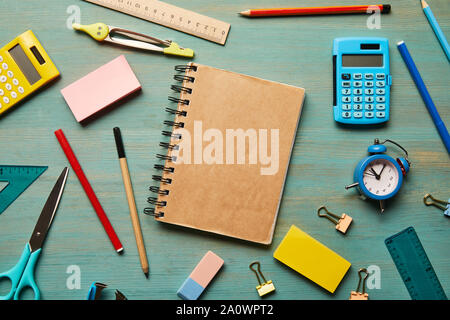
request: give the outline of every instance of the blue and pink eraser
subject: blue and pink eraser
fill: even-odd
[[[204,290],[220,269],[224,263],[224,260],[211,251],[208,251],[201,260],[189,276],[184,282],[177,292],[177,295],[181,298],[185,300],[197,300]]]

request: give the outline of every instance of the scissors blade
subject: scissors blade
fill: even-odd
[[[69,169],[66,166],[63,170],[51,192],[44,206],[31,237],[29,241],[31,252],[33,252],[41,248],[51,224],[59,204],[64,188],[67,178]]]

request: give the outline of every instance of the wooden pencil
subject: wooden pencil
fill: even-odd
[[[126,195],[129,207],[131,220],[135,235],[136,242],[138,250],[141,266],[144,273],[147,278],[149,275],[149,266],[148,262],[144,243],[140,224],[137,212],[132,185],[128,167],[122,138],[120,128],[116,127],[113,130],[118,154]]]

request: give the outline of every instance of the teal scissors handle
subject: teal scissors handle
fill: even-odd
[[[40,300],[40,292],[34,278],[34,272],[35,266],[40,254],[41,248],[32,253],[30,249],[29,244],[27,243],[19,260],[17,264],[13,268],[6,272],[0,274],[0,280],[3,278],[9,279],[11,282],[11,289],[9,293],[4,296],[0,296],[0,300],[11,300],[12,298],[15,300],[19,300],[21,291],[25,288],[30,287],[33,291],[35,300]]]

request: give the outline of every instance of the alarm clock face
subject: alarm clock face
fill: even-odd
[[[359,187],[365,194],[371,198],[379,200],[387,199],[395,195],[399,189],[403,180],[401,170],[399,166],[393,158],[385,155],[377,155],[368,158],[362,165],[360,169],[360,182]]]

